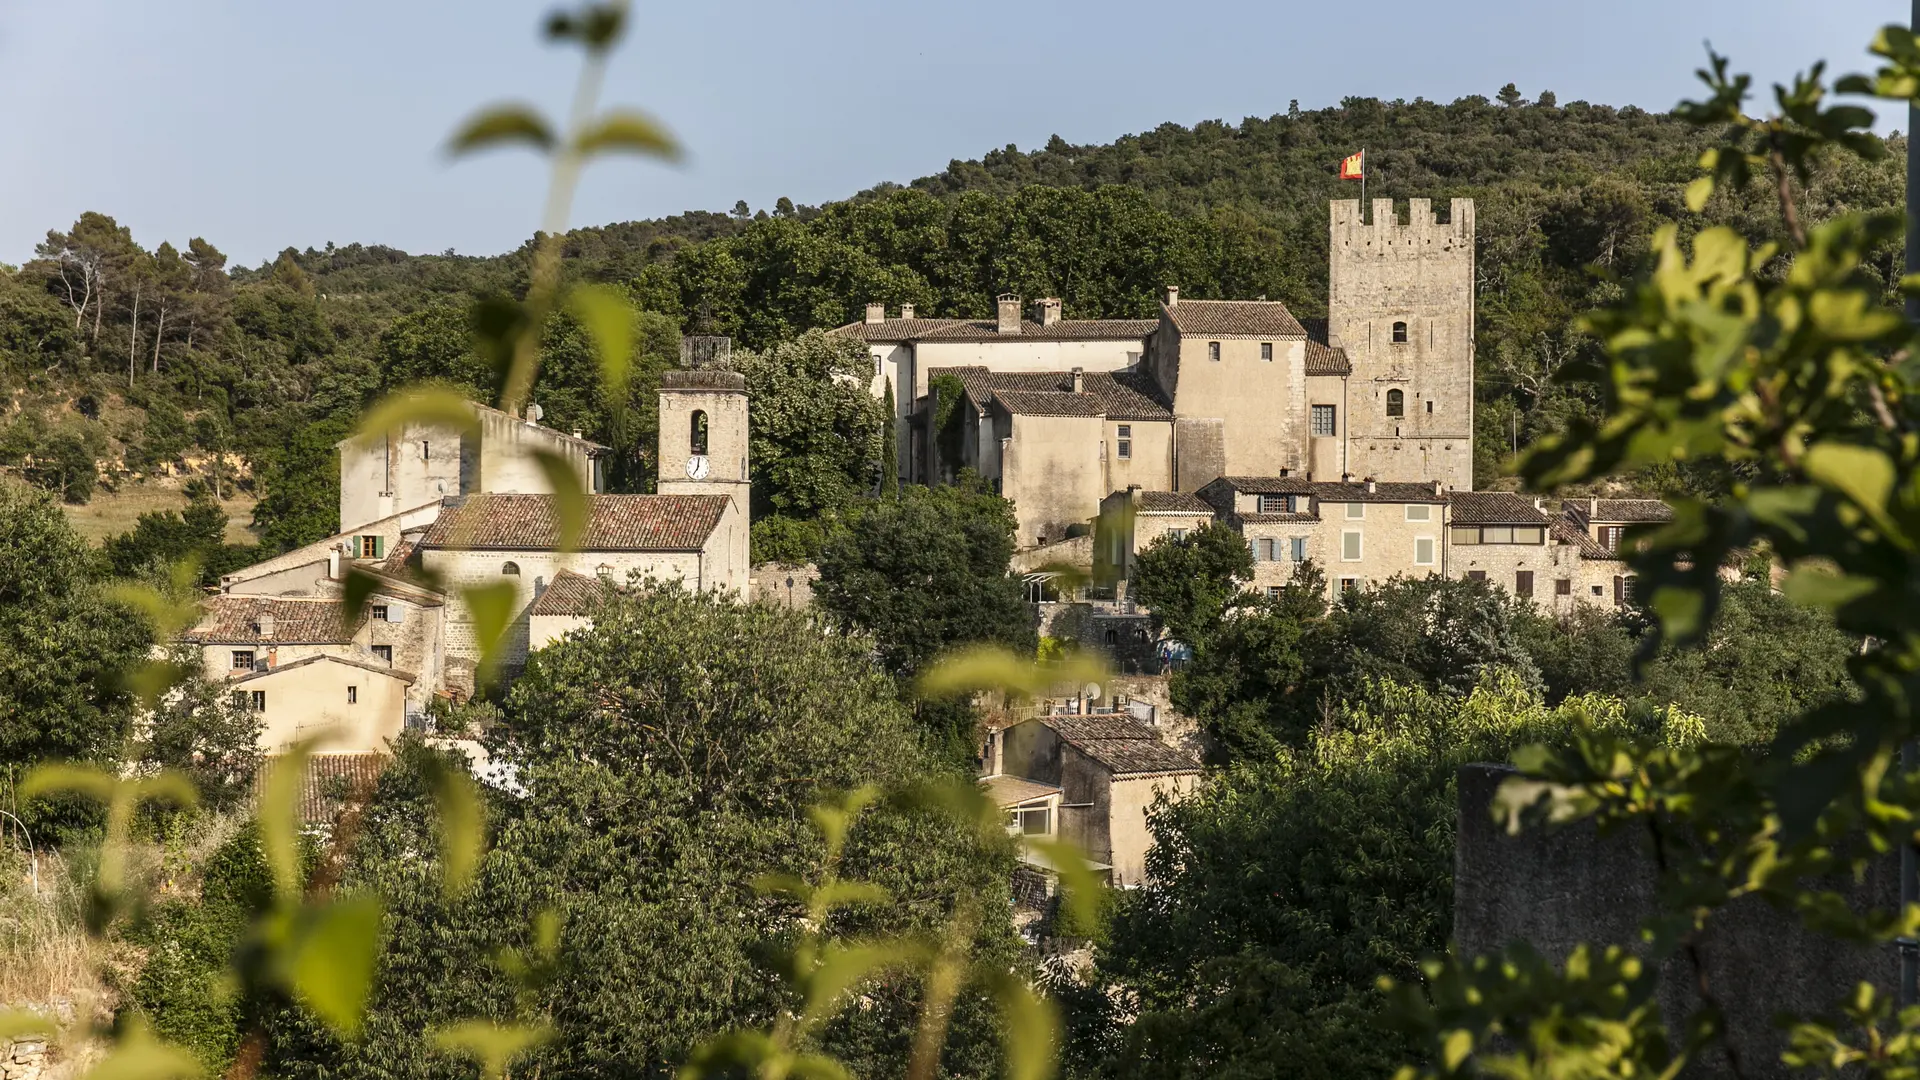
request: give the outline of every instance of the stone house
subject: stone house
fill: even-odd
[[[1094,563],[1097,580],[1130,579],[1136,554],[1164,535],[1182,537],[1213,522],[1215,508],[1193,493],[1143,490],[1133,487],[1123,491],[1116,491],[1101,502],[1095,538]]]
[[[529,638],[528,647],[530,651],[536,651],[560,639],[570,632],[590,626],[592,608],[616,588],[609,578],[589,576],[564,569],[558,572],[528,609]]]
[[[1180,799],[1197,788],[1203,775],[1200,763],[1191,753],[1165,744],[1155,729],[1126,713],[1056,714],[1020,721],[992,733],[983,758],[989,780],[1012,777],[1036,786],[1025,790],[1058,789],[1057,819],[1048,824],[1060,838],[1076,842],[1117,887],[1137,886],[1146,880],[1146,856],[1152,841],[1146,815],[1159,798]]]
[[[1437,222],[1429,200],[1414,199],[1403,225],[1391,200],[1375,200],[1373,221],[1363,223],[1357,200],[1330,204],[1329,320],[1309,327],[1276,300],[1192,300],[1169,285],[1156,320],[1062,320],[1057,300],[1042,300],[1038,323],[1023,321],[1019,297],[1003,296],[994,322],[886,316],[882,305],[869,305],[867,320],[835,331],[867,341],[875,363],[875,388],[894,388],[902,481],[943,482],[963,468],[976,470],[1016,505],[1022,547],[1057,541],[1068,529],[1088,523],[1107,496],[1136,485],[1144,490],[1193,493],[1222,476],[1296,475],[1326,483],[1356,477],[1471,489],[1472,442],[1474,217],[1472,200],[1453,199],[1447,223]],[[965,406],[954,411],[931,392],[942,373],[956,375],[964,387]]]
[[[1555,522],[1555,535],[1560,541],[1581,551],[1579,570],[1574,576],[1573,589],[1595,604],[1609,602],[1616,606],[1627,603],[1634,576],[1620,555],[1620,546],[1628,530],[1673,521],[1673,510],[1660,500],[1578,498],[1562,500],[1562,517]]]
[[[318,654],[237,676],[229,684],[235,702],[260,714],[264,723],[260,744],[269,753],[283,750],[304,737],[322,735],[321,750],[349,754],[380,750],[405,729],[408,689],[418,680],[414,674],[386,664],[336,654]]]

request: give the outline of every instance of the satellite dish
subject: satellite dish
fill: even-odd
[[[1102,696],[1102,688],[1098,682],[1090,682],[1085,685],[1082,693],[1085,698],[1092,700],[1099,700]]]

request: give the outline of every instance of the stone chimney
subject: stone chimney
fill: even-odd
[[[577,428],[572,430],[571,434],[574,439],[582,439],[584,438],[582,429]]]
[[[340,574],[341,550],[337,547],[329,550],[327,563],[328,567],[327,575],[329,580],[339,580]]]
[[[1179,299],[1179,286],[1170,284],[1165,287],[1165,296],[1164,303],[1166,307],[1170,308],[1177,307]]]
[[[257,627],[259,635],[262,639],[271,639],[275,632],[275,616],[270,613],[263,612],[257,618]]]
[[[883,303],[871,302],[866,305],[865,324],[876,324],[885,321],[885,309]]]
[[[1084,393],[1084,387],[1083,368],[1077,366],[1071,369],[1071,382],[1072,392],[1076,393]]]
[[[1059,323],[1061,316],[1061,301],[1057,298],[1046,298],[1039,301],[1040,322],[1043,327],[1049,327]]]
[[[910,303],[902,303],[900,311],[900,318],[904,320],[909,320],[915,318],[915,306]]]
[[[1434,496],[1438,496],[1442,494],[1442,482],[1436,479],[1432,483],[1432,488]],[[1536,508],[1538,504],[1536,501]]]
[[[544,414],[543,409],[537,404],[530,401],[524,408],[524,422],[530,426],[537,426]]]
[[[1367,493],[1372,494],[1376,493],[1376,483],[1374,479],[1370,477],[1366,481],[1365,485]]]
[[[1017,334],[1021,332],[1021,300],[1016,294],[1006,293],[1000,295],[997,299],[998,316],[997,329],[1000,334]]]

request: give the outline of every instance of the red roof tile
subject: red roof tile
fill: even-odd
[[[200,622],[181,636],[182,641],[203,644],[345,644],[352,642],[352,630],[345,625],[343,603],[336,599],[306,599],[229,595],[219,595],[202,603],[204,613]],[[272,634],[261,634],[261,619],[263,615],[272,617]]]
[[[601,599],[614,591],[612,584],[598,577],[590,577],[564,569],[558,572],[529,609],[529,614],[535,616],[583,616]]]

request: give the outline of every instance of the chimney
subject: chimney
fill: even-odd
[[[900,311],[900,319],[907,320],[915,318],[915,306],[911,303],[902,303]]]
[[[1072,392],[1077,393],[1084,393],[1083,368],[1077,366],[1071,369],[1071,378]]]
[[[338,547],[328,550],[327,575],[329,580],[338,580],[340,575],[341,552]]]
[[[1367,493],[1372,494],[1376,493],[1376,483],[1374,479],[1369,476],[1365,484]]]
[[[1056,298],[1047,298],[1039,301],[1040,321],[1043,327],[1053,326],[1059,322],[1061,317],[1061,301]]]
[[[1000,295],[997,299],[998,316],[997,329],[1000,334],[1017,334],[1021,332],[1021,300],[1016,294],[1006,293]]]
[[[1540,499],[1537,498],[1532,501],[1534,509],[1538,512],[1543,510],[1542,503]]]
[[[263,639],[270,639],[274,636],[275,628],[275,617],[270,613],[263,612],[257,618],[257,625],[259,636]]]
[[[1442,494],[1442,482],[1436,479],[1432,483],[1433,495],[1438,496]],[[1538,505],[1536,501],[1536,506]]]
[[[572,430],[571,434],[574,439],[582,439],[584,438],[582,430],[577,428]]]
[[[529,401],[524,410],[524,422],[530,426],[537,426],[544,414],[543,409],[535,403]]]
[[[1170,308],[1177,307],[1179,299],[1179,286],[1170,284],[1165,287],[1165,298],[1164,303],[1166,307]]]
[[[868,303],[866,307],[865,324],[877,324],[885,321],[885,309],[883,303]]]

